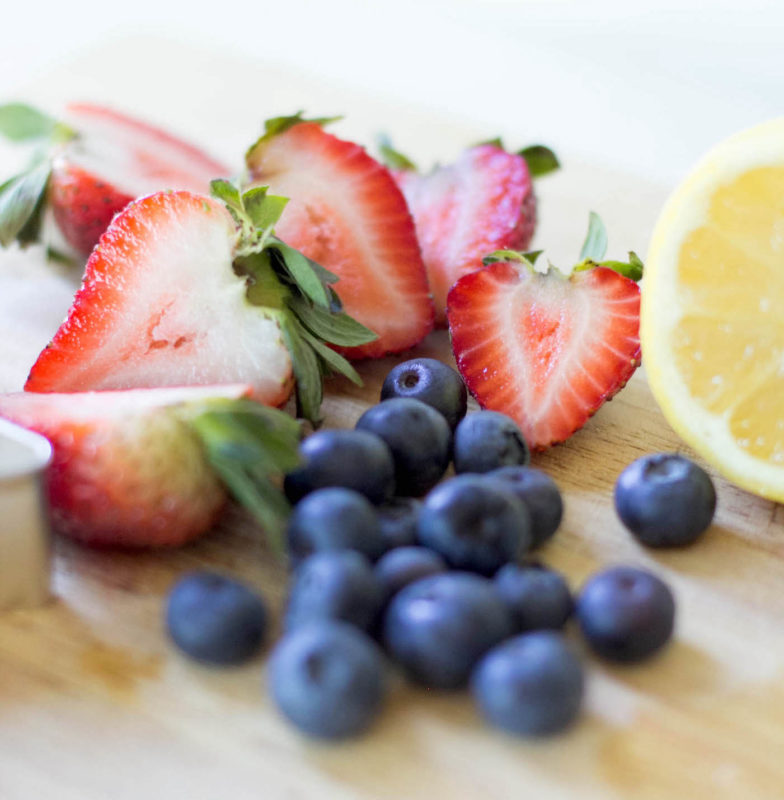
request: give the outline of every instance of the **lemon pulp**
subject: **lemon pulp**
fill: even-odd
[[[784,121],[778,121],[740,135],[719,146],[676,191],[662,215],[653,237],[643,292],[642,323],[642,352],[652,390],[674,428],[722,472],[744,487],[774,499],[784,500],[784,249]],[[773,133],[778,135],[778,153],[771,153]]]

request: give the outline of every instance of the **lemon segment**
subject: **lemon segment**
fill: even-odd
[[[654,396],[674,429],[723,474],[742,487],[769,498],[784,502],[784,122],[783,118],[742,133],[715,147],[677,189],[666,204],[652,236],[642,293],[641,334],[643,361]]]

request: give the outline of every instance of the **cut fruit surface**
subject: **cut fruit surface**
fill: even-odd
[[[277,134],[264,135],[248,152],[247,161],[252,180],[290,199],[275,230],[282,239],[340,277],[337,288],[347,313],[379,335],[373,342],[339,350],[352,358],[378,357],[410,348],[423,339],[433,327],[433,305],[413,222],[404,197],[387,169],[366,153],[360,146],[328,134],[316,122],[299,122]]]
[[[255,399],[272,406],[284,402],[291,391],[292,365],[277,321],[269,312],[246,301],[246,281],[233,272],[235,225],[227,209],[217,200],[184,192],[155,194],[132,203],[115,220],[89,259],[84,280],[67,318],[31,370],[25,389],[38,392],[64,392],[237,382],[252,384]]]
[[[662,212],[654,232],[647,262],[642,304],[641,339],[649,383],[667,419],[678,433],[729,479],[748,490],[778,501],[784,501],[784,319],[779,315],[784,295],[784,118],[741,133],[715,147],[676,190]]]

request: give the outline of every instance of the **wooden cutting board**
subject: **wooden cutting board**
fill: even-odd
[[[0,799],[83,800],[301,798],[499,798],[690,798],[784,798],[784,514],[779,506],[747,494],[717,478],[719,505],[715,523],[702,542],[685,551],[651,552],[638,547],[612,512],[612,488],[620,469],[642,453],[685,449],[658,411],[641,370],[624,391],[567,444],[554,448],[533,462],[553,475],[565,494],[566,516],[560,532],[540,553],[543,560],[566,573],[575,587],[601,566],[628,562],[652,569],[670,583],[679,602],[676,639],[659,657],[641,667],[612,667],[585,654],[589,678],[585,713],[571,732],[544,742],[517,741],[483,726],[466,695],[429,693],[396,681],[384,716],[369,735],[354,743],[330,747],[305,741],[279,718],[263,690],[265,658],[246,667],[222,671],[196,667],[172,651],[162,629],[162,599],[177,576],[198,566],[221,569],[255,583],[277,610],[285,590],[285,574],[268,553],[258,530],[237,510],[229,510],[217,529],[198,543],[175,552],[143,554],[96,552],[57,539],[54,551],[54,601],[46,608],[0,616]],[[500,131],[463,120],[446,119],[257,64],[153,40],[124,40],[80,57],[31,86],[28,96],[53,106],[75,97],[111,102],[191,134],[234,162],[265,117],[303,107],[318,113],[340,111],[350,115],[339,131],[369,143],[371,133],[383,127],[416,156],[449,158],[461,145]],[[667,188],[563,153],[564,171],[539,183],[541,223],[536,243],[564,265],[577,250],[589,209],[599,210],[609,226],[612,255],[644,247]],[[71,286],[28,253],[0,259],[0,389],[16,388],[67,307]],[[396,359],[361,365],[364,389],[334,380],[326,400],[327,425],[349,426],[378,395],[381,380]],[[446,335],[434,334],[415,352],[450,359]],[[525,143],[525,131],[501,130],[513,142]]]

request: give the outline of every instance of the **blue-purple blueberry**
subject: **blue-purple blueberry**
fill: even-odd
[[[553,570],[536,565],[507,564],[498,571],[494,578],[496,589],[512,615],[518,631],[523,632],[541,629],[561,629],[573,612],[574,602],[566,580],[561,574]]]
[[[284,627],[288,630],[307,624],[328,620],[341,620],[364,630],[370,630],[375,623],[385,598],[384,590],[369,561],[356,551],[341,551],[317,553],[304,560],[293,576],[284,618]]]
[[[357,422],[356,429],[367,431],[381,437],[391,450],[395,466],[396,495],[417,497],[425,494],[440,480],[448,467],[451,455],[452,433],[444,417],[430,406],[417,400],[405,398],[395,398],[383,402],[367,410]]]
[[[301,500],[290,516],[287,531],[288,551],[294,567],[302,560],[313,553],[351,549],[361,553],[374,561],[387,549],[375,508],[365,496],[353,490],[342,488],[326,488],[314,491]]]
[[[454,468],[457,473],[485,473],[509,465],[527,465],[530,460],[530,449],[518,425],[508,416],[499,412],[483,410],[469,414],[460,422],[455,431],[453,449]]]
[[[382,653],[369,636],[341,622],[331,621],[299,628],[285,635],[276,646],[269,663],[268,682],[272,699],[282,714],[302,732],[313,737],[325,739],[340,739],[356,736],[366,731],[377,717],[386,696],[385,666]]]
[[[562,634],[549,630],[521,635],[503,642],[484,656],[472,675],[471,686],[474,698],[483,715],[492,725],[515,735],[536,736],[551,735],[562,731],[574,721],[580,709],[584,692],[584,672],[580,660]]]
[[[447,571],[447,566],[442,557],[437,553],[424,547],[407,546],[393,549],[389,551],[379,559],[374,568],[375,573],[384,588],[386,597],[390,598],[406,586],[420,579]]]
[[[216,573],[203,571],[185,575],[171,589],[168,597],[165,615],[166,626],[170,637],[181,651],[195,660],[212,665],[236,665],[248,660],[258,653],[263,643],[267,628],[267,612],[262,598],[247,586],[235,580]]]
[[[456,689],[465,685],[476,662],[491,648],[513,632],[513,624],[508,611],[494,589],[492,582],[475,574],[454,572],[428,577],[410,584],[393,597],[387,609],[383,624],[383,641],[386,649],[412,680],[427,687],[439,689]]]
[[[591,577],[581,590],[576,601],[576,613],[582,632],[591,648],[599,655],[611,661],[632,662],[643,660],[660,650],[672,637],[675,618],[675,603],[671,591],[661,579],[646,570],[623,566],[604,570]]]
[[[531,519],[531,531],[533,539],[533,547],[539,547],[552,537],[560,525],[563,514],[563,501],[560,491],[552,478],[540,470],[527,466],[518,466],[503,467],[488,473],[487,477],[500,482],[517,496],[527,506]]]
[[[394,463],[388,447],[379,437],[364,431],[333,429],[319,431],[306,438],[300,445],[299,451],[303,464],[287,475],[284,482],[285,493],[292,503],[296,503],[306,495],[318,489],[329,487],[342,487],[352,489],[364,495],[373,503],[380,503],[392,495],[394,488]]]
[[[674,453],[658,453],[639,458],[623,470],[616,483],[614,497],[616,510],[622,522],[641,543],[653,547],[685,546],[694,543],[711,524],[716,506],[716,493],[710,476],[699,466],[684,456]]]
[[[421,544],[440,553],[452,568],[491,575],[502,566],[528,551],[532,543],[530,518],[526,507],[509,491],[480,475],[466,474],[447,480],[430,492],[425,500],[417,522],[418,539]]]
[[[459,373],[447,365],[437,360],[429,358],[418,358],[400,363],[390,371],[384,380],[381,391],[381,400],[385,401],[394,398],[409,398],[423,402],[440,412],[448,422],[450,428],[454,429],[467,412],[467,389]]]

